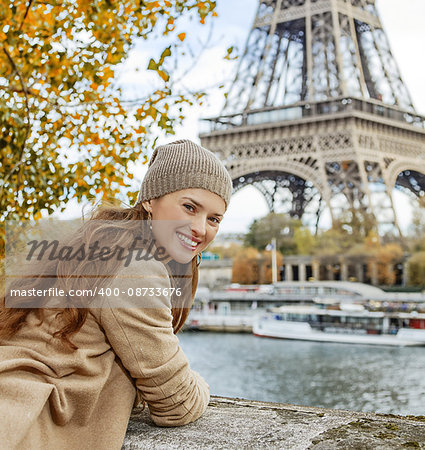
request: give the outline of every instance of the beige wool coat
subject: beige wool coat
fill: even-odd
[[[57,338],[52,338],[52,332],[58,329],[56,313],[47,310],[42,325],[33,312],[28,317],[27,322],[13,338],[0,342],[0,449],[121,449],[131,411],[136,400],[145,399],[153,421],[160,426],[180,426],[193,421],[202,415],[209,401],[209,387],[199,374],[191,370],[172,327],[171,303],[168,296],[155,297],[155,303],[149,307],[116,308],[116,300],[105,298],[101,308],[92,308],[81,330],[70,339],[79,347],[74,351],[65,348]],[[111,285],[111,289],[154,287],[169,288],[170,282],[167,270],[162,262],[153,259],[149,261],[132,261],[128,267],[123,267]]]

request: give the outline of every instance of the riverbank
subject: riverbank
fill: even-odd
[[[146,450],[155,449],[233,449],[248,448],[252,449],[279,448],[299,450],[358,449],[425,449],[425,416],[402,416],[335,410],[278,403],[271,403],[220,397],[213,397],[204,415],[194,423],[179,428],[160,428],[155,426],[151,420],[147,410],[135,409],[132,414],[123,448],[129,450],[142,449]]]

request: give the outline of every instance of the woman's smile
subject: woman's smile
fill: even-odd
[[[184,247],[189,249],[193,251],[197,251],[196,250],[201,241],[198,239],[192,237],[188,237],[188,236],[180,232],[176,232],[176,234],[180,242],[183,246]]]

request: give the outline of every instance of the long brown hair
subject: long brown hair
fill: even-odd
[[[134,231],[141,226],[136,222],[142,220],[146,223],[148,215],[141,203],[133,207],[122,208],[107,203],[96,209],[90,218],[83,225],[67,244],[79,244],[83,243],[88,245],[95,240],[98,235],[104,232],[107,223],[112,224],[109,231],[113,232],[113,239],[124,248],[129,246],[134,238]],[[25,323],[28,315],[33,311],[40,319],[40,324],[43,319],[43,308],[19,307],[7,308],[4,294],[0,306],[0,340],[12,338]],[[81,307],[71,307],[67,308],[56,308],[62,325],[52,336],[59,338],[66,347],[73,350],[77,349],[70,338],[79,331],[86,321],[89,309]],[[191,279],[191,292],[187,293],[190,297],[190,304],[186,304],[172,307],[173,325],[174,334],[178,332],[184,324],[188,316],[195,294],[198,282],[198,266],[194,257],[192,262],[188,264],[188,275]],[[75,268],[71,265],[55,261],[50,261],[45,265],[44,272],[47,273],[53,269],[56,274],[56,282],[65,289],[71,288],[77,282],[79,288],[85,288],[82,284],[91,282],[86,277],[77,278],[71,274]],[[16,288],[21,289],[28,288],[49,287],[42,273],[35,280],[27,281],[23,278],[11,285],[9,289]],[[108,265],[107,272],[110,276],[105,277],[100,281],[105,284],[110,282],[116,272],[123,263],[113,259]],[[173,278],[173,270],[166,265],[172,285],[179,285],[179,280]],[[105,274],[105,265],[103,261],[101,270]],[[96,269],[95,264],[91,263],[91,270]],[[32,299],[26,299],[26,307]],[[126,224],[121,228],[120,223]],[[171,260],[170,264],[177,264]]]

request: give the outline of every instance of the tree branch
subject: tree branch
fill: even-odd
[[[34,0],[29,0],[24,16],[22,21],[18,30],[20,32],[23,26],[25,20],[28,14],[33,1]]]
[[[26,112],[26,116],[27,120],[25,137],[18,157],[18,162],[13,166],[11,170],[3,180],[3,185],[1,189],[3,191],[6,182],[17,169],[19,169],[22,164],[24,155],[25,146],[31,130],[31,123],[29,105],[28,94],[28,90],[26,85],[21,74],[16,65],[13,59],[5,47],[3,47],[3,51],[6,55],[11,65],[13,70],[17,75],[20,81],[21,86],[24,93]],[[17,184],[19,185],[19,179]]]

